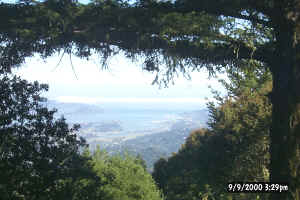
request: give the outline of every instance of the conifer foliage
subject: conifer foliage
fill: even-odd
[[[300,189],[298,181],[300,161],[299,152],[300,108],[300,94],[299,90],[300,80],[299,56],[300,4],[298,0],[234,0],[230,1],[220,0],[179,0],[171,1],[143,0],[132,1],[126,0],[95,0],[86,5],[80,4],[74,0],[47,0],[43,1],[25,0],[14,4],[0,3],[0,72],[10,71],[12,67],[19,66],[26,58],[37,53],[45,58],[56,53],[75,55],[87,58],[95,51],[104,59],[121,52],[131,59],[144,58],[144,64],[143,69],[157,74],[155,81],[167,84],[177,74],[181,72],[188,77],[189,72],[205,67],[212,73],[225,67],[240,68],[250,63],[261,67],[268,68],[272,75],[273,88],[269,96],[272,104],[272,119],[270,131],[270,180],[274,182],[288,182],[290,186],[288,193],[272,194],[272,200],[292,199],[300,200]]]
[[[179,151],[167,160],[160,159],[155,165],[153,176],[164,192],[166,199],[175,200],[184,199],[230,199],[232,198],[241,200],[261,198],[266,198],[267,194],[228,194],[226,191],[226,186],[228,182],[245,182],[249,181],[258,182],[269,181],[269,165],[270,161],[269,148],[270,139],[268,126],[269,127],[271,123],[271,105],[267,96],[268,93],[272,88],[270,72],[257,70],[259,71],[246,72],[228,71],[228,75],[230,82],[222,81],[228,92],[227,96],[223,97],[216,91],[214,92],[217,103],[209,103],[210,118],[208,124],[208,129],[201,129],[193,131]]]

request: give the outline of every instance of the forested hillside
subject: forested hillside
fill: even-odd
[[[188,135],[185,128],[178,129],[178,124],[171,132],[157,135],[145,136],[140,148],[131,146],[134,150],[128,153],[134,153],[137,157],[130,156],[119,149],[114,149],[117,153],[113,156],[97,147],[94,152],[90,153],[84,140],[77,137],[79,125],[69,128],[64,118],[57,119],[54,115],[56,111],[44,107],[46,100],[40,96],[41,90],[47,90],[47,85],[35,83],[30,83],[15,76],[6,74],[1,77],[2,104],[1,111],[1,170],[0,189],[4,199],[62,199],[67,197],[71,199],[125,199],[154,199],[179,200],[202,199],[235,199],[239,200],[268,198],[268,194],[230,194],[225,191],[228,182],[244,181],[251,181],[256,182],[269,180],[269,133],[268,128],[271,122],[271,105],[268,98],[268,94],[272,87],[270,73],[262,69],[258,70],[246,70],[240,71],[227,71],[229,82],[222,81],[229,95],[221,97],[215,89],[213,92],[218,103],[209,103],[208,107],[210,115],[207,128],[191,131]],[[179,151],[168,158],[161,158],[157,162],[153,154],[146,156],[149,152],[153,153],[155,148],[171,148],[168,144],[183,141],[187,137]],[[146,169],[146,164],[141,156],[155,163],[152,175],[154,180]],[[117,152],[123,152],[119,156]]]
[[[185,139],[190,133],[192,129],[184,128],[174,128],[173,130],[155,133],[137,137],[136,138],[118,142],[119,143],[112,143],[104,141],[97,141],[90,143],[91,150],[95,148],[98,144],[104,149],[111,154],[128,152],[133,155],[139,155],[146,161],[148,171],[152,171],[154,163],[161,157],[167,157],[172,155],[172,153],[177,152],[181,145],[184,143]]]
[[[180,175],[170,179],[171,170],[162,171],[166,174],[165,182],[160,183],[168,199],[200,198],[205,199],[212,198],[211,192],[217,198],[234,199],[228,194],[223,194],[221,188],[225,180],[235,178],[246,180],[266,180],[268,165],[269,181],[279,183],[289,183],[288,192],[270,193],[268,200],[300,200],[300,142],[299,138],[300,126],[300,66],[300,0],[170,0],[165,1],[153,0],[92,0],[87,4],[83,4],[76,0],[19,0],[12,3],[0,0],[0,65],[1,87],[0,143],[1,193],[5,199],[59,199],[55,196],[59,191],[71,192],[68,198],[72,198],[72,190],[62,189],[81,173],[77,172],[86,160],[78,151],[86,144],[76,136],[77,126],[69,128],[64,119],[53,119],[53,112],[39,105],[40,100],[39,91],[46,87],[37,83],[32,84],[18,78],[9,77],[14,68],[23,66],[27,58],[35,56],[46,58],[55,55],[62,57],[66,54],[72,61],[72,56],[89,59],[97,53],[102,69],[107,69],[107,59],[121,53],[133,61],[142,61],[141,69],[153,73],[156,77],[153,82],[167,87],[179,73],[190,79],[190,73],[205,68],[211,75],[226,70],[235,76],[236,71],[243,70],[238,80],[244,80],[249,72],[269,71],[272,77],[270,87],[267,82],[256,87],[253,81],[233,83],[235,90],[225,99],[217,97],[221,104],[216,106],[210,103],[211,119],[208,129],[197,132],[191,135],[202,135],[195,162],[199,168],[207,171],[186,169],[186,165],[179,167],[182,174],[190,173],[182,184]],[[178,159],[189,148],[188,141],[180,152],[167,162]],[[104,184],[115,179],[113,175],[104,179]],[[103,182],[95,176],[101,188]],[[249,198],[242,194],[238,194],[238,198]],[[180,159],[169,166],[180,164]],[[256,199],[259,194],[248,194]],[[216,145],[212,151],[206,151]],[[159,176],[155,175],[157,181]]]
[[[214,90],[218,104],[209,103],[210,118],[207,129],[200,129],[192,132],[186,140],[185,143],[177,153],[166,159],[161,159],[155,163],[153,176],[159,186],[163,191],[167,200],[213,199],[236,199],[240,200],[257,199],[265,199],[268,194],[229,194],[226,190],[227,183],[232,182],[265,182],[269,180],[269,133],[268,128],[271,122],[271,105],[268,99],[267,94],[272,88],[270,73],[266,71],[250,71],[238,72],[228,71],[230,82],[222,81],[228,92],[228,96],[222,97]]]
[[[48,86],[37,82],[32,83],[10,74],[2,74],[0,77],[0,97],[1,99],[0,110],[0,186],[1,200],[38,200],[45,199],[49,200],[68,199],[77,200],[90,199],[117,200],[121,199],[136,200],[145,199],[162,200],[161,195],[150,174],[146,171],[146,167],[143,160],[127,155],[122,157],[118,156],[109,156],[98,148],[91,156],[87,148],[87,144],[83,138],[79,138],[78,134],[79,124],[69,127],[64,118],[58,118],[54,117],[56,110],[50,110],[44,105],[47,100],[39,95],[44,91],[48,89]]]

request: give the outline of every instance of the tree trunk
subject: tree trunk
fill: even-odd
[[[295,38],[296,31],[295,27],[295,23],[287,18],[282,17],[281,22],[276,28],[276,41],[277,39],[276,53],[271,65],[271,70],[273,77],[273,89],[271,95],[271,101],[273,106],[272,111],[272,123],[270,133],[270,137],[271,141],[270,146],[271,159],[270,166],[270,183],[276,182],[287,183],[289,184],[288,192],[277,192],[270,195],[270,200],[286,200],[291,199],[300,200],[300,188],[297,179],[300,172],[300,154],[299,150],[300,138],[300,89],[300,77],[299,58],[297,58],[297,49],[296,51],[297,42]]]

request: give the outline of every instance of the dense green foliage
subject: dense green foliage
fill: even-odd
[[[64,118],[56,119],[53,116],[56,110],[49,110],[40,103],[46,101],[39,95],[43,90],[47,90],[47,85],[35,83],[30,83],[15,76],[5,75],[1,75],[0,84],[0,97],[1,101],[0,108],[0,185],[1,199],[52,199],[59,187],[59,181],[68,177],[76,176],[83,159],[79,157],[79,152],[80,148],[85,146],[85,141],[77,138],[76,133],[79,125],[69,128]]]
[[[105,59],[122,51],[131,59],[144,59],[144,69],[158,74],[154,82],[160,82],[159,78],[163,77],[162,81],[167,84],[179,71],[187,76],[190,71],[205,67],[212,73],[225,67],[238,68],[250,63],[270,70],[272,75],[273,87],[269,96],[272,104],[272,119],[270,131],[270,180],[282,182],[288,181],[291,187],[288,194],[273,194],[271,199],[300,199],[300,187],[297,181],[299,175],[300,157],[300,144],[299,140],[300,122],[300,94],[299,90],[300,80],[299,32],[300,6],[299,0],[234,0],[230,1],[216,0],[179,0],[171,1],[143,0],[132,1],[126,0],[95,0],[87,5],[80,4],[75,0],[46,0],[42,1],[24,0],[14,4],[0,3],[0,17],[3,22],[0,26],[0,72],[10,71],[12,67],[19,66],[27,57],[32,56],[36,53],[46,57],[58,52],[87,58],[94,52],[99,53],[101,58]]]
[[[230,83],[223,81],[223,84],[228,92],[228,96],[222,97],[214,90],[217,105],[209,103],[210,118],[208,129],[202,129],[193,131],[187,139],[185,143],[178,152],[166,160],[162,159],[155,164],[153,175],[168,200],[191,199],[232,199],[256,199],[260,194],[240,194],[230,195],[225,191],[227,182],[264,181],[269,181],[269,172],[268,167],[270,159],[269,154],[269,127],[271,123],[271,105],[266,95],[270,91],[272,86],[269,72],[247,72],[241,73],[230,71],[229,74]]]
[[[139,156],[135,157],[125,156],[126,157],[115,156],[111,157],[106,153],[97,149],[91,157],[87,150],[80,154],[86,145],[84,139],[79,139],[76,133],[79,127],[77,124],[70,129],[64,118],[55,119],[54,115],[57,110],[49,110],[42,104],[47,100],[40,96],[43,91],[48,89],[48,85],[38,84],[37,82],[31,83],[18,77],[6,74],[1,76],[0,83],[0,113],[0,186],[1,200],[8,200],[17,199],[21,200],[64,199],[80,200],[87,199],[116,200],[122,199],[127,200],[162,200],[161,195],[154,182],[151,176],[146,170],[145,161]]]
[[[128,155],[122,156],[118,155],[110,156],[104,151],[102,151],[98,148],[92,155],[92,159],[90,163],[94,171],[97,175],[102,185],[95,188],[94,193],[99,194],[95,199],[112,200],[118,200],[122,199],[127,200],[161,200],[162,198],[160,193],[155,183],[150,174],[146,171],[145,166],[142,160]]]
[[[150,174],[146,170],[142,160],[138,157],[134,157],[127,155],[122,156],[118,155],[111,156],[106,152],[97,147],[97,149],[91,154],[89,150],[85,149],[82,155],[88,160],[83,167],[90,175],[79,179],[67,179],[61,182],[62,187],[60,193],[62,197],[75,200],[93,199],[110,200],[117,200],[121,199],[128,200],[162,200],[161,194],[154,182]],[[69,197],[65,195],[69,193]]]

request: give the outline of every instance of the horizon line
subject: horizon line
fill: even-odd
[[[169,98],[171,97],[165,98],[149,98],[139,97],[141,98],[133,97],[90,97],[70,96],[61,96],[54,98],[50,98],[50,100],[59,101],[57,102],[66,103],[84,103],[88,104],[107,103],[158,103],[197,103],[204,104],[210,100],[212,99],[210,99],[205,97],[201,98],[185,98],[179,97]]]

